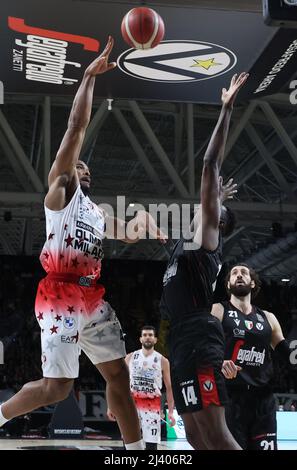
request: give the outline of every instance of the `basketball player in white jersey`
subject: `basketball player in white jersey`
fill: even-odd
[[[88,194],[91,181],[90,172],[86,164],[78,159],[91,115],[94,88],[96,76],[112,70],[117,64],[108,62],[113,45],[113,40],[110,36],[103,53],[87,67],[73,103],[66,132],[50,171],[48,180],[49,189],[45,199],[46,230],[47,238],[40,256],[40,262],[48,275],[39,283],[35,306],[36,316],[41,329],[41,339],[43,379],[28,383],[13,397],[0,406],[0,426],[11,419],[40,407],[60,401],[67,397],[79,372],[79,354],[82,349],[106,380],[107,400],[117,418],[126,447],[131,450],[143,449],[144,445],[141,436],[137,412],[130,393],[128,370],[124,359],[126,355],[123,337],[119,321],[109,304],[103,300],[104,287],[95,283],[100,276],[105,220],[105,213],[89,199]],[[165,241],[163,236],[147,213],[140,211],[128,225],[140,231],[156,230],[156,238]],[[125,222],[115,219],[111,223],[115,230],[115,239],[119,237]],[[129,243],[137,241],[124,237],[120,238]]]
[[[173,413],[174,407],[174,403],[171,385],[169,361],[154,349],[157,342],[156,330],[153,326],[145,325],[141,330],[140,342],[143,348],[126,355],[126,362],[129,366],[131,394],[135,402],[141,424],[142,436],[148,450],[157,450],[157,445],[161,440],[161,396],[162,382],[163,380],[166,388],[166,395],[168,407],[168,416],[171,426],[175,426],[175,419]],[[110,419],[114,420],[113,413],[108,409],[107,414]]]

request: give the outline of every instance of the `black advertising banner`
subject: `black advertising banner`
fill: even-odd
[[[117,60],[118,67],[97,80],[95,94],[101,97],[190,102],[215,103],[220,102],[220,89],[227,85],[233,73],[247,71],[251,72],[251,78],[241,94],[243,100],[279,91],[290,79],[295,72],[297,52],[297,30],[282,30],[264,25],[262,14],[254,13],[210,10],[169,6],[155,8],[165,22],[165,37],[160,45],[151,50],[133,50],[122,39],[120,30],[122,18],[136,4],[110,2],[69,0],[2,0],[0,18],[0,55],[1,61],[0,76],[5,92],[74,95],[85,68],[101,51],[110,33],[116,41],[111,60]]]

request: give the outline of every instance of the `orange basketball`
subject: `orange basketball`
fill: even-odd
[[[136,49],[149,49],[155,47],[162,41],[165,32],[164,23],[160,15],[150,8],[144,7],[138,7],[130,10],[123,18],[121,26],[121,30],[123,38],[127,44]]]

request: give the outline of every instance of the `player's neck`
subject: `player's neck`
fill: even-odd
[[[246,315],[248,315],[252,310],[251,298],[251,294],[246,295],[248,296],[241,297],[237,297],[233,295],[231,295],[230,303],[233,305],[239,310]]]
[[[142,347],[142,349],[143,355],[147,357],[148,356],[152,354],[153,354],[154,350],[154,348],[148,349],[146,349]]]

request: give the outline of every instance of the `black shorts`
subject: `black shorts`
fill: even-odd
[[[269,391],[259,391],[251,388],[248,390],[238,390],[234,391],[229,390],[229,396],[230,400],[226,410],[226,418],[227,424],[235,439],[243,449],[250,450],[277,450],[277,431],[276,408],[275,400],[273,394]]]
[[[220,321],[209,314],[204,314],[194,317],[188,318],[182,324],[172,329],[171,333],[170,350],[171,380],[173,393],[176,407],[179,414],[196,412],[206,408],[211,404],[219,406],[224,406],[228,400],[224,376],[221,372],[221,369],[224,357],[224,334]]]

